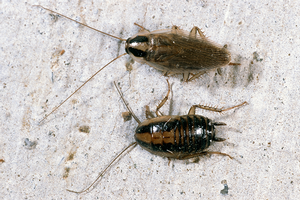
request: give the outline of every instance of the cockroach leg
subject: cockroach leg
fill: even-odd
[[[202,39],[206,39],[205,35],[204,34],[201,30],[201,29],[195,26],[194,26],[190,32],[190,35],[189,36],[193,38],[197,38],[197,31]]]
[[[146,108],[145,113],[146,118],[148,119],[155,118],[155,117],[152,113],[149,108],[150,107],[146,105],[145,108]]]
[[[171,87],[169,82],[167,78],[168,87],[168,91],[167,94],[164,98],[159,104],[156,109],[156,115],[158,116],[162,116],[163,115],[159,110],[165,103],[168,99],[168,97],[170,93]]]
[[[179,158],[180,160],[194,158],[192,157],[196,157],[204,155],[213,154],[217,154],[225,156],[227,156],[232,159],[234,158],[228,154],[227,154],[220,152],[213,152],[203,151],[205,152],[201,152],[196,154],[184,156]]]
[[[168,159],[168,166],[170,166],[171,160],[173,159],[169,158]]]
[[[218,67],[217,72],[221,77],[222,75],[222,73],[221,68],[219,68]]]
[[[227,140],[225,138],[221,138],[215,137],[214,140],[216,142],[221,142]],[[215,124],[214,123],[214,125],[215,125]]]
[[[226,109],[224,109],[222,108],[220,112],[228,111],[229,110],[240,107],[244,105],[247,105],[249,103],[245,101],[245,102],[242,103],[238,105],[230,107]]]
[[[246,101],[238,105],[230,107],[225,109],[223,108],[219,108],[207,106],[201,105],[193,105],[190,109],[188,113],[188,115],[195,115],[195,109],[198,108],[199,108],[215,112],[219,112],[219,113],[230,110],[235,108],[240,107],[244,105],[248,104]]]
[[[189,82],[198,78],[202,75],[206,73],[206,71],[202,71],[202,72],[197,73],[190,78],[189,78],[187,82]]]
[[[176,73],[168,71],[163,71],[163,76],[167,76],[167,77],[175,75]]]
[[[231,63],[231,62],[227,65],[234,65],[232,66],[242,65],[239,63]]]
[[[227,124],[223,122],[214,122],[214,126],[226,126]]]

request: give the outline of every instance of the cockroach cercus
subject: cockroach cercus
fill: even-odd
[[[154,117],[146,105],[146,120],[142,122],[138,119],[124,98],[118,86],[114,81],[115,86],[120,94],[121,98],[128,110],[137,122],[138,126],[135,131],[135,142],[132,143],[119,153],[98,176],[87,188],[81,191],[75,191],[67,189],[68,191],[76,193],[81,193],[89,191],[91,188],[99,179],[103,177],[108,168],[119,159],[121,155],[129,149],[131,150],[138,145],[153,154],[171,159],[181,159],[179,160],[187,159],[209,154],[217,154],[227,156],[232,159],[230,155],[221,152],[207,151],[207,149],[213,141],[218,142],[224,141],[226,139],[216,137],[215,132],[215,127],[226,125],[224,122],[216,122],[203,116],[195,114],[195,109],[200,108],[220,113],[226,111],[245,105],[248,102],[244,102],[238,105],[224,109],[200,105],[193,105],[190,109],[187,115],[177,116],[163,115],[158,111],[165,103],[167,101],[170,91],[170,85],[168,81],[168,93],[157,107],[156,112],[157,117]]]
[[[231,63],[231,55],[225,45],[222,47],[207,39],[202,31],[196,25],[189,33],[188,31],[180,30],[178,26],[174,26],[170,29],[152,31],[152,33],[143,27],[135,23],[135,24],[141,28],[140,32],[126,40],[106,33],[79,22],[61,14],[39,5],[34,5],[36,6],[57,14],[75,22],[99,32],[103,34],[125,42],[125,53],[116,57],[100,69],[78,88],[58,106],[53,109],[51,113],[47,114],[41,122],[56,110],[64,103],[75,93],[79,90],[98,73],[111,63],[124,55],[128,54],[136,61],[140,63],[145,63],[154,68],[163,71],[163,75],[183,74],[184,81],[190,81],[207,72],[206,71],[228,65],[241,65],[238,63]],[[190,73],[192,75],[189,79]]]

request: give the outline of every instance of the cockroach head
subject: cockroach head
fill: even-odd
[[[126,53],[133,57],[136,57],[138,58],[145,57],[147,54],[146,50],[147,51],[149,46],[148,37],[144,36],[140,36],[138,35],[127,39],[126,41],[125,48]]]

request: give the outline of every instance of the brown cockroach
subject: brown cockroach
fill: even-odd
[[[247,104],[247,102],[244,102],[238,105],[224,109],[200,105],[193,105],[190,109],[187,115],[178,116],[178,115],[173,116],[160,114],[159,109],[164,105],[168,98],[171,86],[168,81],[168,93],[157,107],[156,112],[157,117],[153,117],[147,106],[146,109],[146,120],[142,122],[138,119],[124,98],[118,86],[114,83],[117,90],[120,95],[123,102],[138,124],[138,126],[135,131],[135,142],[132,143],[119,153],[98,176],[87,188],[81,191],[75,191],[67,189],[68,192],[81,193],[91,190],[90,189],[98,180],[104,176],[109,167],[120,158],[121,155],[129,149],[131,150],[138,145],[153,154],[171,159],[180,159],[178,160],[188,159],[201,156],[201,155],[216,154],[227,156],[232,159],[232,157],[226,153],[211,151],[206,151],[213,141],[218,142],[224,141],[224,138],[219,138],[215,136],[215,126],[223,126],[227,124],[220,122],[216,122],[203,116],[195,114],[195,109],[199,108],[221,113]]]
[[[163,72],[164,75],[183,74],[184,81],[189,81],[193,80],[206,72],[206,71],[228,65],[241,65],[238,63],[231,63],[231,55],[225,45],[222,47],[207,39],[201,29],[195,26],[190,32],[182,30],[180,30],[178,26],[174,26],[170,29],[152,31],[152,32],[137,24],[141,29],[137,34],[127,39],[123,39],[103,32],[56,12],[39,5],[34,5],[36,6],[57,14],[77,23],[92,29],[106,35],[122,41],[126,41],[125,48],[126,53],[118,56],[104,66],[93,75],[60,104],[55,108],[40,121],[40,123],[55,111],[97,74],[103,69],[114,61],[123,56],[128,54],[136,61],[140,63],[145,63],[154,68]],[[189,78],[190,74],[194,75]]]

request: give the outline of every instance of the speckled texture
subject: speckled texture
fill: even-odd
[[[149,2],[137,1],[130,3],[119,1],[55,1],[48,3],[41,1],[0,1],[0,78],[1,84],[0,119],[1,123],[0,146],[0,199],[199,199],[298,199],[300,182],[299,119],[299,56],[300,52],[299,29],[299,4],[296,0],[289,4],[283,2],[239,1],[154,1]],[[198,103],[223,107],[232,106],[247,100],[250,104],[222,115],[201,110],[196,113],[227,123],[228,127],[218,127],[217,136],[227,138],[225,142],[214,144],[211,149],[230,154],[240,162],[216,155],[201,157],[199,163],[172,160],[169,166],[167,159],[155,156],[137,147],[114,165],[90,193],[78,195],[66,191],[66,189],[81,190],[94,180],[97,175],[112,159],[119,152],[134,140],[134,131],[137,124],[134,120],[124,122],[122,115],[126,110],[112,82],[118,81],[124,94],[134,112],[141,120],[145,119],[145,104],[154,110],[167,91],[166,78],[158,71],[148,66],[134,63],[131,71],[125,71],[130,61],[129,56],[124,56],[106,68],[40,126],[38,122],[98,69],[118,55],[124,53],[124,43],[101,34],[39,8],[32,7],[33,4],[39,4],[86,23],[98,29],[126,39],[139,31],[136,22],[150,30],[171,28],[173,24],[189,31],[194,26],[201,28],[210,39],[222,45],[226,44],[233,55],[233,60],[241,62],[241,66],[229,66],[221,69],[221,74],[213,71],[190,83],[182,83],[182,74],[168,79],[172,84],[172,97],[162,109],[162,113],[181,114],[186,114],[191,105]]]

